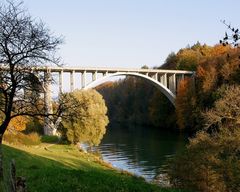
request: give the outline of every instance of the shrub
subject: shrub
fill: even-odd
[[[4,141],[12,144],[18,145],[20,144],[28,146],[29,145],[37,145],[41,143],[40,137],[37,133],[33,133],[27,134],[28,135],[18,132],[19,133],[14,133],[6,132],[3,137]]]
[[[35,118],[31,118],[28,123],[27,122],[26,128],[23,132],[27,134],[31,133],[36,132],[41,135],[42,133],[43,135],[43,120],[41,119]]]
[[[59,141],[59,137],[57,136],[51,136],[45,135],[41,137],[41,142],[48,143],[58,143]]]

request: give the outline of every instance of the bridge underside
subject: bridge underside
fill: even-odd
[[[124,69],[118,68],[120,69],[106,68],[60,68],[44,68],[36,69],[37,71],[44,72],[45,76],[51,76],[51,73],[59,73],[59,79],[58,83],[59,87],[59,92],[62,93],[63,91],[63,78],[64,78],[63,74],[66,73],[70,74],[70,91],[73,91],[75,88],[75,83],[76,74],[80,74],[81,76],[77,82],[80,88],[84,89],[91,88],[97,85],[103,83],[107,79],[116,76],[132,76],[139,77],[146,80],[157,88],[170,100],[173,105],[175,105],[176,92],[177,88],[179,82],[187,76],[191,76],[195,73],[190,71],[173,70],[151,69]],[[50,87],[49,89],[46,94],[50,94]],[[46,87],[49,87],[47,82],[45,82]],[[87,75],[89,76],[91,77],[87,79]],[[86,82],[90,79],[90,82]]]
[[[176,96],[174,92],[173,92],[165,86],[162,83],[155,79],[146,75],[141,74],[137,73],[130,72],[115,72],[117,73],[109,74],[98,79],[90,83],[82,89],[86,89],[93,88],[100,84],[104,82],[108,79],[112,77],[119,76],[131,76],[138,77],[144,79],[161,91],[171,102],[174,106],[175,104],[175,100]],[[174,81],[171,83],[175,83]],[[174,88],[174,85],[173,86]]]

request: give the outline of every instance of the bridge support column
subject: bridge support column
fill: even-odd
[[[176,74],[172,74],[169,78],[169,88],[175,95],[176,93]]]
[[[103,76],[107,76],[108,75],[108,71],[107,71],[103,73]]]
[[[51,120],[50,114],[53,114],[52,100],[51,93],[51,80],[52,82],[51,72],[49,71],[45,72],[44,73],[44,97],[45,111],[45,115],[46,115],[44,119],[44,134],[47,135],[56,135],[56,128]]]
[[[70,74],[70,91],[73,92],[75,87],[74,84],[74,77],[75,71],[71,71]]]
[[[96,70],[93,74],[92,72],[92,81],[95,81],[97,78],[97,72]]]
[[[174,92],[172,93],[176,94],[177,90],[177,82],[176,78],[177,80],[176,75],[175,73],[173,76],[173,88]]]
[[[163,73],[160,77],[160,81],[163,85],[167,87],[168,83],[167,84],[168,81],[166,72],[164,75]]]
[[[181,76],[181,80],[184,80],[184,76],[185,77],[183,73]]]
[[[59,93],[63,93],[63,71],[62,71],[60,72],[59,73]]]
[[[158,81],[158,73],[154,73],[156,74],[151,75],[151,79],[152,77],[153,79]]]
[[[86,71],[83,71],[81,76],[82,80],[81,78],[82,88],[84,88],[86,87]]]

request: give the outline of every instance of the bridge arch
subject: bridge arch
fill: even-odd
[[[171,103],[175,106],[175,103],[176,95],[165,86],[163,84],[156,80],[146,75],[138,73],[132,72],[115,72],[117,73],[112,73],[104,76],[90,83],[85,87],[83,88],[84,90],[88,89],[93,88],[102,83],[107,79],[111,77],[120,76],[130,76],[139,77],[146,80],[158,89],[169,99]]]

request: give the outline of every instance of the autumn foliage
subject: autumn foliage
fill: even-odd
[[[102,94],[104,99],[105,99],[108,110],[108,116],[111,123],[120,123],[126,125],[144,126],[153,128],[153,127],[161,129],[168,130],[176,129],[176,124],[175,109],[171,102],[155,87],[145,80],[140,78],[132,77],[128,77],[124,79],[121,79],[115,82],[107,82],[97,87],[97,90]]]
[[[195,81],[194,85],[189,79],[183,81],[179,83],[178,88],[178,92],[176,100],[176,112],[178,127],[185,130],[189,131],[201,129],[204,124],[202,120],[201,112],[213,106],[213,103],[218,99],[218,95],[217,90],[221,85],[226,84],[236,84],[240,83],[240,61],[239,59],[240,51],[238,48],[234,48],[230,46],[225,46],[219,45],[213,46],[202,45],[199,43],[179,50],[176,54],[172,53],[167,57],[165,64],[160,68],[172,69],[195,70]]]
[[[176,100],[176,106],[177,122],[180,129],[190,130],[194,130],[194,135],[190,140],[189,144],[184,152],[177,155],[172,162],[169,173],[172,184],[178,187],[193,191],[226,192],[238,192],[240,189],[240,158],[239,154],[240,134],[239,118],[240,110],[239,104],[240,86],[240,52],[239,48],[234,48],[230,46],[225,46],[217,45],[213,47],[207,47],[208,51],[200,55],[198,62],[195,62],[196,73],[194,87],[190,78],[180,82],[178,86],[178,92]],[[180,50],[183,52],[189,53],[195,50],[199,52],[203,47],[199,45]],[[175,59],[175,66],[181,66],[186,70],[189,62],[179,64],[180,59]],[[175,57],[179,57],[178,53]]]
[[[194,115],[196,103],[196,99],[194,93],[194,80],[191,78],[187,78],[179,82],[177,93],[178,97],[176,99],[176,106],[177,106],[176,110],[177,122],[180,129],[183,129],[187,127],[191,127],[193,119],[194,119],[193,115]]]
[[[10,122],[8,126],[8,131],[9,129],[13,130],[12,129],[16,131],[22,131],[26,129],[28,122],[29,124],[29,119],[23,116],[19,116],[14,118],[10,121]]]
[[[66,118],[63,117],[62,124],[63,128],[66,132],[65,133],[68,141],[74,144],[81,143],[86,143],[90,145],[99,145],[106,131],[106,127],[109,121],[107,115],[106,117],[107,109],[105,103],[101,95],[97,91],[93,90],[75,90],[74,92],[68,93],[66,98],[68,102],[66,114],[65,113]],[[72,106],[77,105],[78,106],[76,110],[72,110]]]
[[[230,86],[223,86],[217,90],[220,95],[220,99],[216,100],[212,108],[205,112],[203,114],[205,122],[205,126],[191,139],[189,144],[184,152],[177,155],[171,164],[170,177],[173,185],[193,191],[224,192],[240,192],[240,155],[239,157],[240,149],[239,147],[240,143],[240,126],[239,122],[240,114],[240,85],[232,85]]]

